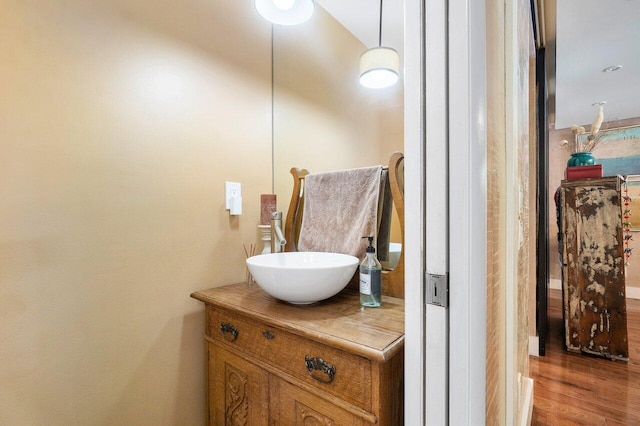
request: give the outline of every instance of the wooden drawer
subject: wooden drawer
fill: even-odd
[[[283,380],[273,377],[269,380],[270,414],[272,424],[279,425],[309,425],[364,426],[376,423],[376,418],[372,416],[371,421],[342,409],[334,404],[317,396],[311,394]]]
[[[371,366],[369,360],[343,351],[258,321],[217,307],[207,306],[207,334],[212,340],[252,356],[318,389],[336,396],[365,410],[371,410]]]

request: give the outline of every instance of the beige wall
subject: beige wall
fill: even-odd
[[[568,150],[560,145],[560,141],[564,139],[568,140],[572,140],[572,135],[570,129],[550,129],[549,136],[549,144],[550,148],[549,161],[549,190],[548,199],[550,216],[549,239],[549,258],[550,278],[553,280],[561,280],[561,271],[558,253],[557,235],[558,229],[555,218],[556,206],[553,198],[555,191],[560,185],[563,179],[567,161],[570,155]],[[638,254],[640,251],[640,234],[636,232],[633,237],[632,247],[636,247],[630,261],[630,265],[626,268],[626,285],[629,287],[640,287],[640,263],[638,260]],[[635,125],[640,125],[640,118],[616,121],[611,127],[621,127]],[[597,160],[598,154],[597,147],[593,154]],[[603,127],[607,126],[610,124],[606,122]],[[631,212],[633,213],[640,214],[640,212]]]
[[[487,219],[487,332],[486,401],[486,423],[495,425],[506,424],[506,346],[504,338],[506,333],[505,312],[506,299],[504,286],[506,249],[505,242],[505,217],[506,203],[504,195],[506,191],[505,184],[506,163],[505,138],[506,127],[505,104],[505,66],[504,1],[490,0],[487,4],[487,110],[492,112],[487,115]]]
[[[202,305],[188,297],[191,291],[244,279],[244,243],[255,242],[259,194],[270,190],[270,67],[269,26],[259,21],[248,2],[215,0],[208,2],[45,0],[2,0],[0,30],[0,296],[0,424],[203,424],[205,420],[205,382]],[[241,217],[230,218],[224,207],[223,187],[225,179],[243,183],[245,210]]]
[[[513,342],[516,373],[511,376],[510,390],[513,394],[514,418],[507,418],[507,424],[517,422],[522,411],[527,411],[529,407],[524,406],[523,383],[518,377],[529,378],[529,319],[529,297],[535,298],[535,293],[530,294],[532,279],[535,275],[530,273],[531,259],[535,259],[536,253],[530,250],[530,241],[536,239],[536,228],[530,228],[529,215],[535,215],[535,210],[529,210],[531,199],[535,197],[535,186],[530,186],[530,176],[535,174],[535,159],[531,161],[531,148],[536,142],[535,133],[531,131],[529,123],[531,117],[530,113],[531,97],[534,92],[530,88],[530,72],[536,72],[531,65],[535,53],[530,3],[526,0],[518,0],[517,5],[517,49],[518,53],[515,73],[517,84],[515,94],[518,106],[517,117],[517,154],[518,164],[516,172],[514,200],[515,207],[511,218],[517,223],[515,233],[517,253],[516,270],[517,285],[515,290],[516,306],[513,320],[516,325]]]
[[[526,1],[508,2],[495,0],[487,3],[487,216],[487,311],[486,424],[497,425],[514,425],[522,412],[527,410],[520,395],[519,374],[528,377],[528,324],[531,258],[536,253],[530,251],[530,239],[535,237],[535,228],[530,227],[530,161],[531,145],[536,141],[530,139],[530,71],[533,52],[529,5]],[[512,10],[516,15],[514,20],[510,14]]]
[[[241,281],[245,276],[243,245],[258,242],[259,194],[272,192],[271,99],[271,26],[257,16],[251,1],[224,0],[173,2],[159,0],[1,0],[0,23],[0,297],[0,424],[132,424],[204,424],[206,391],[203,306],[188,295],[195,290]],[[311,99],[294,99],[290,110],[295,112],[315,110],[348,134],[360,134],[333,104]],[[224,181],[243,183],[244,215],[231,218],[224,207]],[[346,138],[335,153],[338,158],[358,157]],[[368,145],[380,158],[382,150],[374,141]],[[332,151],[323,150],[313,156],[331,158]],[[331,133],[319,125],[311,133]],[[316,44],[324,55],[332,47]],[[314,161],[300,165],[320,168]],[[372,140],[385,140],[373,131]],[[327,84],[326,91],[342,90]]]

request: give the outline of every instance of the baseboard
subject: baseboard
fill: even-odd
[[[533,399],[534,385],[534,380],[529,377],[522,377],[520,383],[520,387],[521,403],[519,409],[517,425],[520,426],[528,426],[531,424],[533,407],[534,397]]]
[[[640,287],[634,287],[626,286],[626,297],[633,299],[640,299]],[[549,279],[549,288],[551,289],[562,290],[562,284],[561,280],[557,279]]]
[[[640,299],[640,287],[632,287],[626,286],[626,296],[627,298],[636,299]]]
[[[539,336],[529,336],[529,355],[532,355],[538,357],[539,355]]]

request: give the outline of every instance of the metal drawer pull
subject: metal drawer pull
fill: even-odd
[[[264,337],[269,340],[271,340],[275,338],[275,335],[269,330],[264,330],[262,333],[263,337]]]
[[[335,366],[326,362],[322,358],[305,356],[305,361],[307,370],[310,376],[314,379],[323,383],[330,383],[334,378],[336,371]],[[327,378],[320,376],[314,374],[314,370],[318,370],[325,374]]]
[[[220,326],[220,330],[221,334],[225,340],[230,341],[235,341],[237,338],[239,333],[237,329],[230,323],[221,323]]]

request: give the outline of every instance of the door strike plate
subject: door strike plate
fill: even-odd
[[[448,307],[448,275],[426,274],[426,275],[426,303],[429,304],[439,306],[446,308]]]

